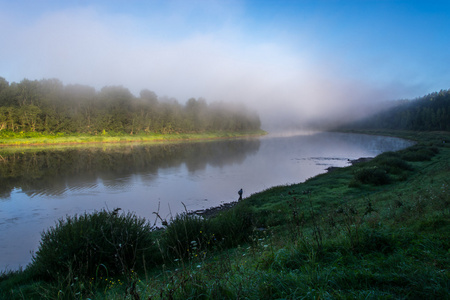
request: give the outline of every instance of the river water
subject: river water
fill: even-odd
[[[125,212],[131,211],[153,222],[157,219],[154,211],[167,219],[185,210],[184,204],[188,210],[203,209],[238,200],[238,190],[242,188],[245,197],[273,186],[298,183],[323,172],[330,166],[342,167],[350,165],[348,160],[364,157],[373,157],[385,151],[394,151],[410,146],[411,142],[395,138],[343,133],[316,133],[314,134],[270,135],[257,138],[197,142],[157,144],[153,143],[100,145],[69,147],[33,148],[21,150],[0,149],[0,270],[23,268],[31,261],[32,253],[38,249],[41,232],[54,225],[56,221],[64,216],[120,207]]]

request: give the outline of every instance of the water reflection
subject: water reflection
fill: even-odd
[[[237,200],[240,187],[244,190],[244,198],[251,194],[274,186],[301,182],[326,170],[330,166],[342,167],[348,165],[348,160],[377,155],[382,152],[398,150],[408,146],[410,142],[399,139],[364,135],[333,133],[319,133],[309,135],[277,136],[271,135],[258,139],[166,144],[132,144],[120,145],[71,147],[59,149],[29,149],[25,151],[7,148],[0,149],[0,192],[0,269],[24,266],[31,260],[30,252],[37,249],[42,231],[55,224],[56,220],[65,216],[107,208],[121,207],[125,211],[131,211],[152,221],[158,208],[161,216],[167,218],[184,210],[183,202],[189,210],[202,209]]]
[[[0,166],[0,198],[9,198],[13,189],[17,188],[31,197],[36,195],[59,196],[70,190],[75,190],[96,188],[100,179],[105,187],[121,189],[130,187],[133,183],[132,177],[136,175],[143,175],[147,184],[157,178],[160,169],[179,167],[184,164],[190,173],[205,169],[208,165],[219,167],[244,161],[247,155],[257,152],[261,142],[257,139],[240,139],[242,140],[169,144],[125,145],[114,145],[97,147],[56,150],[47,149],[37,151],[13,152],[9,149],[4,150],[2,154],[3,160]]]

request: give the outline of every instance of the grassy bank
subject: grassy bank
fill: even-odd
[[[162,230],[152,230],[136,216],[106,212],[72,218],[62,221],[43,236],[43,242],[32,265],[22,271],[10,272],[4,271],[0,278],[0,297],[7,299],[205,299],[243,298],[252,299],[296,298],[309,299],[448,299],[450,288],[450,240],[448,236],[450,229],[450,132],[372,132],[379,134],[388,134],[416,140],[417,144],[405,150],[381,154],[375,159],[314,177],[301,184],[274,187],[246,198],[233,208],[208,219],[185,215],[178,216]]]
[[[197,133],[179,133],[163,134],[155,133],[128,135],[130,134],[112,133],[104,132],[98,135],[74,134],[56,133],[58,134],[49,134],[33,132],[21,132],[17,133],[11,132],[4,132],[0,131],[0,146],[16,146],[39,145],[72,144],[108,143],[144,142],[154,141],[155,142],[189,140],[198,140],[215,139],[241,137],[263,135],[267,133],[262,130],[257,131],[229,132],[224,131]]]

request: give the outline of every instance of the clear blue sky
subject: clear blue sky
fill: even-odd
[[[265,111],[273,111],[273,107],[286,107],[290,114],[305,117],[324,116],[326,111],[346,110],[357,103],[416,97],[432,92],[450,88],[450,1],[398,1],[380,0],[340,1],[336,0],[320,1],[205,0],[93,1],[21,1],[0,1],[0,24],[2,45],[0,49],[0,75],[10,82],[18,82],[24,79],[58,78],[65,84],[81,83],[100,88],[107,85],[123,85],[136,94],[146,87],[159,95],[175,97],[182,102],[190,97],[204,97],[210,101],[244,101]]]

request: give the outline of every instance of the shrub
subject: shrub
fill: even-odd
[[[208,220],[203,219],[195,215],[183,214],[178,214],[169,224],[166,229],[163,236],[164,238],[164,247],[168,250],[168,254],[173,255],[177,258],[181,258],[189,256],[190,252],[192,253],[193,248],[197,248],[201,247],[205,244],[205,240],[208,235],[206,231]]]
[[[176,258],[182,258],[189,257],[192,253],[218,246],[226,248],[236,246],[249,240],[249,236],[251,235],[254,228],[253,223],[253,215],[247,206],[239,205],[223,212],[219,215],[210,219],[204,219],[196,215],[182,214],[177,215],[168,225],[163,234],[163,244],[168,254]]]
[[[385,170],[377,167],[367,167],[359,170],[355,173],[354,178],[355,180],[364,184],[368,184],[381,185],[387,184],[390,182],[390,178]]]
[[[395,158],[399,158],[400,156],[400,154],[398,152],[388,151],[386,152],[385,152],[377,156],[374,160],[375,161],[380,160],[378,159]]]
[[[407,149],[402,153],[401,158],[407,161],[413,161],[411,162],[422,161],[428,161],[439,152],[438,148],[436,147],[427,147],[419,145],[417,145]]]
[[[31,267],[41,276],[48,279],[55,279],[59,276],[71,272],[86,279],[100,276],[99,272],[114,276],[126,273],[144,266],[140,264],[144,259],[148,262],[159,260],[158,252],[152,240],[151,234],[152,228],[149,223],[133,214],[119,214],[102,210],[91,214],[76,215],[72,217],[68,216],[64,219],[60,219],[55,226],[43,232],[39,248],[33,258]]]
[[[397,157],[381,157],[374,160],[374,162],[375,162],[389,173],[394,174],[399,174],[403,171],[410,171],[412,170],[412,166],[402,159]]]
[[[406,153],[401,157],[407,161],[415,162],[422,161],[429,161],[433,155],[429,155],[431,154],[423,151],[418,151],[414,152],[410,152]]]
[[[218,216],[212,219],[210,224],[211,232],[214,233],[217,240],[223,242],[224,247],[234,247],[240,244],[248,241],[254,229],[257,217],[245,203],[241,203],[233,208],[222,213]]]

